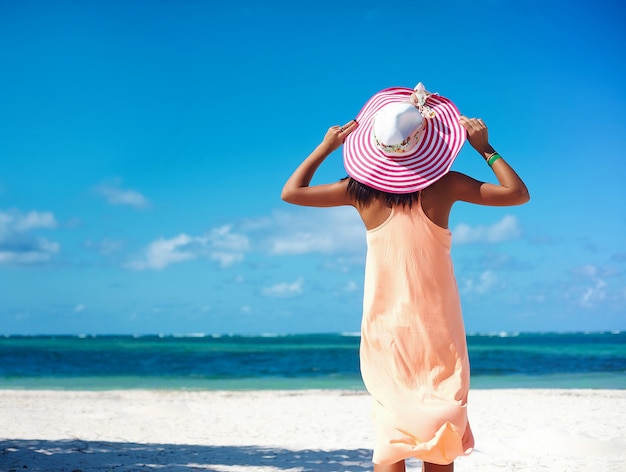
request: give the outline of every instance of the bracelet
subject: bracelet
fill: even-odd
[[[495,161],[502,158],[501,157],[498,153],[494,153],[488,158],[487,162],[490,168],[491,167],[492,167]]]

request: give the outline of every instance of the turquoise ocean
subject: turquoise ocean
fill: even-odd
[[[192,335],[0,336],[0,389],[36,389],[93,390],[149,388],[154,389],[218,390],[283,389],[365,389],[360,378],[358,352],[360,339],[358,334],[308,334],[251,336],[196,334]],[[471,388],[597,388],[626,389],[626,331],[596,333],[513,333],[471,334],[467,336],[472,374]]]

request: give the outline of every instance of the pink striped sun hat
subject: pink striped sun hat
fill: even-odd
[[[387,193],[404,194],[418,191],[430,185],[449,171],[466,138],[466,131],[459,123],[460,115],[455,105],[448,99],[426,91],[420,82],[414,89],[399,87],[382,90],[369,99],[355,119],[360,124],[345,140],[343,150],[344,165],[349,176],[361,183]]]

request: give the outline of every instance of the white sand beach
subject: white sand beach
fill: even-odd
[[[0,471],[99,471],[168,471],[265,472],[370,471],[373,428],[370,418],[370,397],[362,392],[324,390],[284,391],[178,391],[156,390],[85,391],[0,390]],[[552,472],[601,471],[626,471],[626,390],[534,390],[513,389],[509,390],[475,390],[470,393],[470,419],[476,439],[476,449],[472,455],[456,460],[456,471],[548,471]],[[409,461],[407,471],[420,471],[420,461]]]

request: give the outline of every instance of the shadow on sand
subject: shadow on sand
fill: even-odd
[[[80,440],[18,440],[0,440],[0,470],[4,472],[78,472],[93,472],[167,471],[176,472],[201,471],[228,472],[269,470],[273,471],[312,472],[360,472],[371,471],[371,451],[365,449],[347,450],[289,450],[278,448],[247,446],[213,446],[84,441]]]

